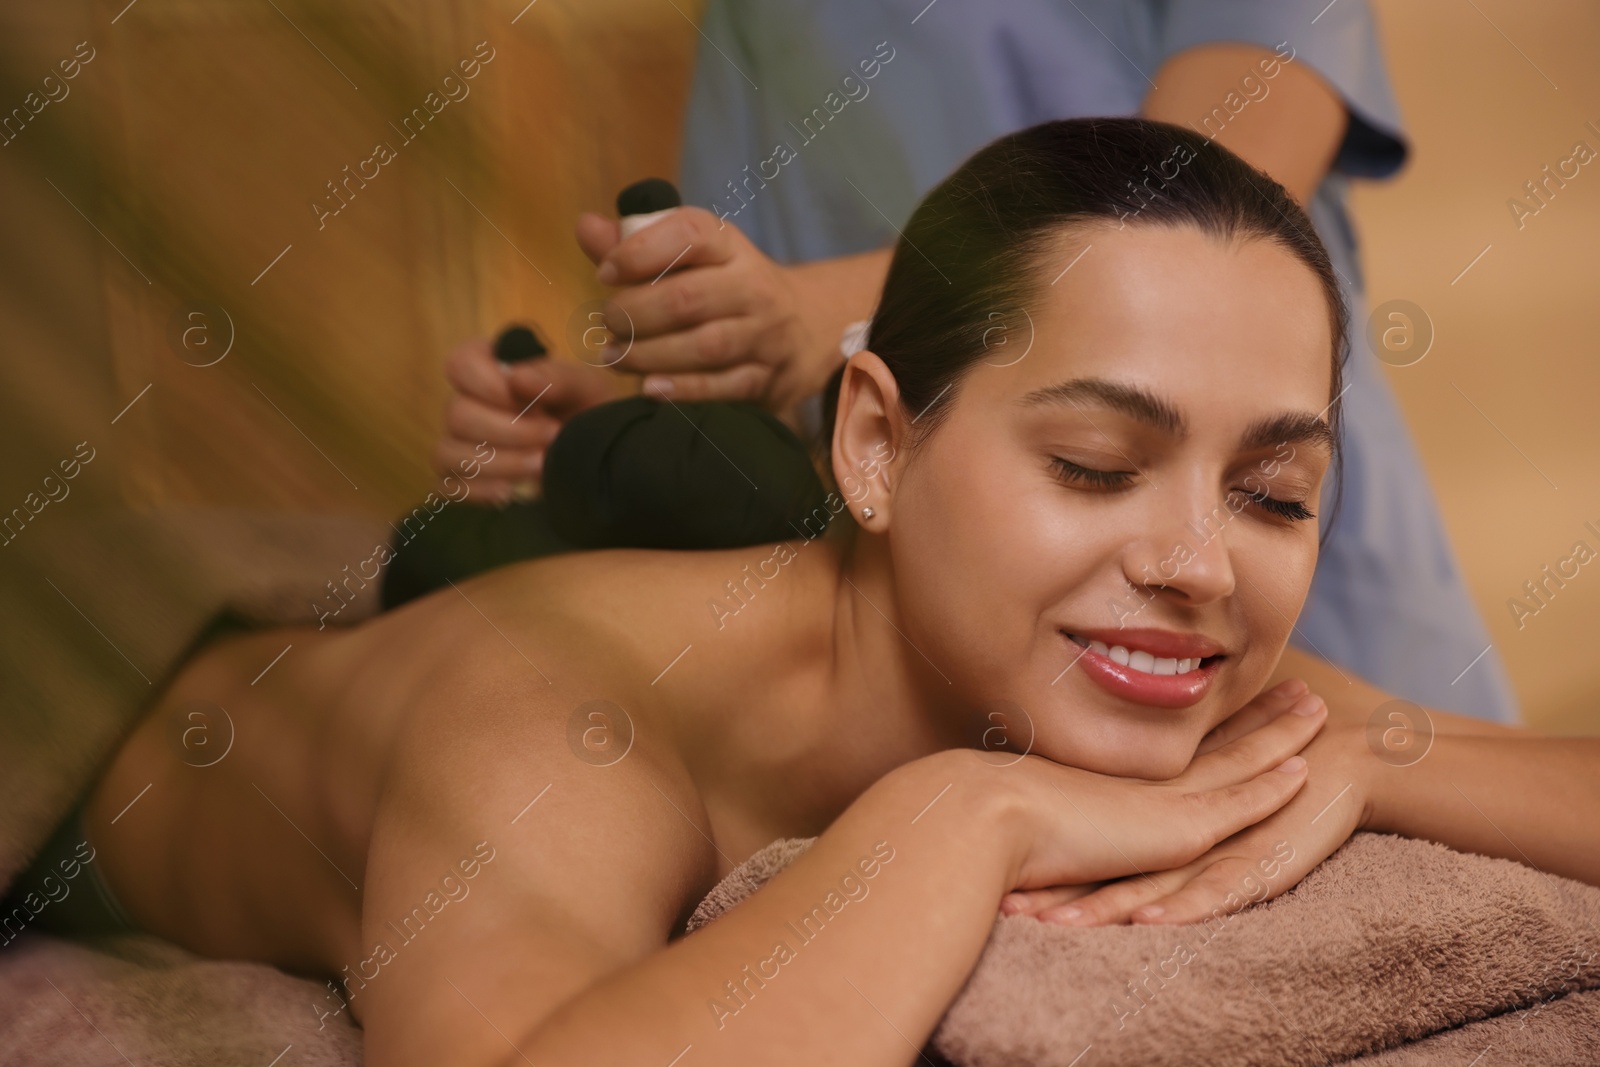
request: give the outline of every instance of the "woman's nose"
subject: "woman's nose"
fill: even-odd
[[[1226,536],[1227,528],[1236,517],[1223,500],[1214,499],[1211,505],[1165,507],[1164,519],[1150,525],[1148,534],[1129,544],[1121,557],[1125,577],[1131,584],[1175,599],[1179,603],[1194,605],[1220,600],[1232,594],[1236,583]]]

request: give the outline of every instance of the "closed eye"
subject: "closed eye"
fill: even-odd
[[[1131,484],[1135,476],[1135,472],[1125,471],[1106,471],[1082,466],[1060,457],[1051,458],[1053,469],[1062,481],[1075,487],[1102,490],[1116,490],[1126,488]]]
[[[1255,506],[1279,518],[1293,522],[1308,520],[1316,517],[1304,501],[1283,500],[1269,496],[1264,492],[1253,492],[1246,490],[1236,490],[1251,501]]]
[[[1110,492],[1125,489],[1133,484],[1137,471],[1109,471],[1086,467],[1057,456],[1051,456],[1051,465],[1058,478],[1065,483],[1076,488]],[[1240,494],[1253,506],[1275,518],[1290,522],[1298,522],[1315,518],[1315,513],[1302,501],[1275,498],[1262,491],[1238,489],[1233,492]]]

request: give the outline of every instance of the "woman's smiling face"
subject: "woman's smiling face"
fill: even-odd
[[[1011,338],[962,377],[936,430],[889,467],[888,540],[905,636],[948,676],[969,708],[1021,707],[1024,722],[1006,721],[1009,745],[1083,768],[1115,774],[1161,779],[1182,772],[1205,733],[1257,693],[1283,651],[1312,578],[1318,547],[1317,495],[1332,455],[1329,415],[1332,336],[1327,298],[1314,273],[1270,240],[1223,241],[1190,227],[1095,225],[1063,233],[1054,262],[1073,265],[1026,308],[1033,336]]]

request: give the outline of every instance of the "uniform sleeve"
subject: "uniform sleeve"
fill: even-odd
[[[1207,43],[1232,42],[1255,44],[1292,55],[1292,62],[1306,64],[1332,85],[1344,100],[1350,120],[1332,169],[1357,177],[1377,178],[1392,175],[1404,164],[1408,148],[1379,43],[1372,11],[1366,0],[1205,0],[1169,0],[1160,34],[1162,59]]]
[[[754,150],[757,116],[749,94],[756,91],[746,75],[751,65],[739,35],[737,23],[727,0],[709,0],[699,24],[698,43],[685,117],[680,166],[679,187],[684,203],[700,207],[722,216],[728,211],[726,182],[740,176],[742,166],[759,156]],[[739,219],[738,226],[759,246],[763,245],[753,213]]]

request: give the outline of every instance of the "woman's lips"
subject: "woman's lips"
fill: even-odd
[[[1206,695],[1226,656],[1218,655],[1199,658],[1198,665],[1183,673],[1151,673],[1128,663],[1119,663],[1110,653],[1091,648],[1091,637],[1061,632],[1073,651],[1075,667],[1082,670],[1111,695],[1148,706],[1168,708],[1190,707]],[[1166,666],[1146,651],[1138,665],[1147,667]],[[1141,653],[1133,650],[1129,660]],[[1175,668],[1189,665],[1180,661]]]

